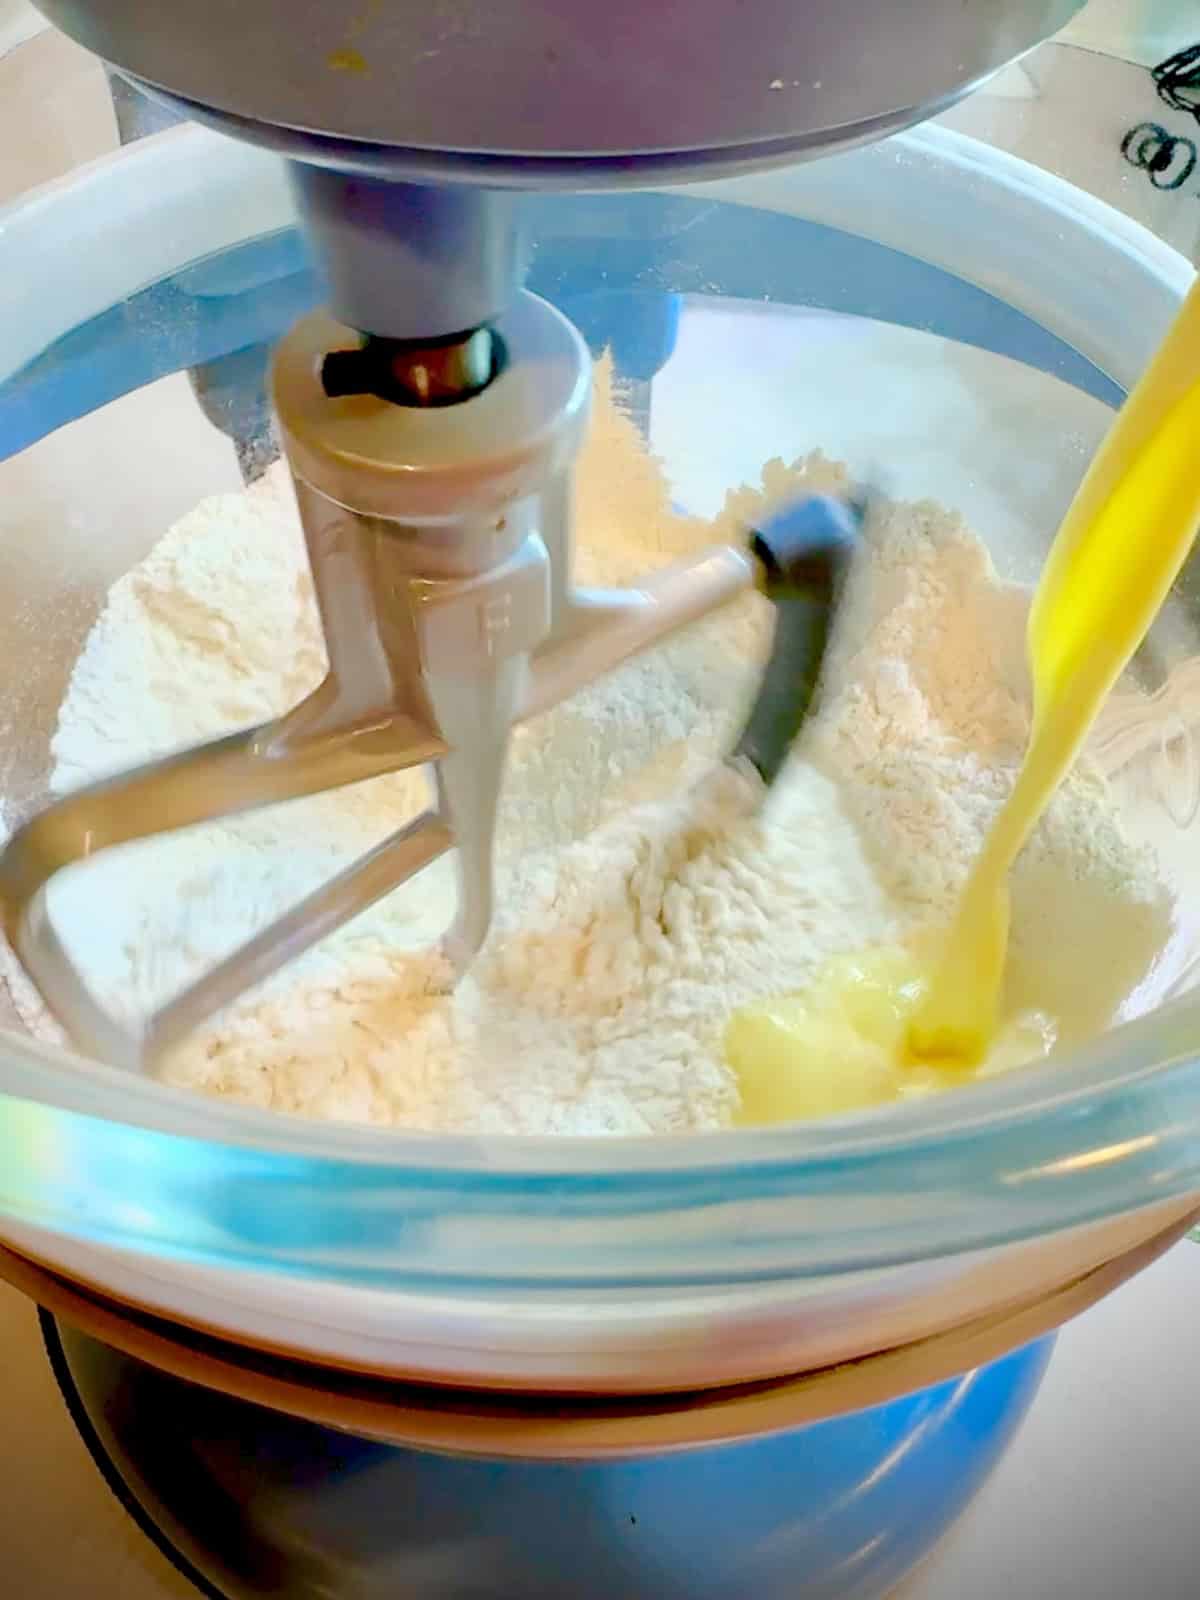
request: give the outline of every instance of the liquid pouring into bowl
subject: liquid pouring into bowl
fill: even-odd
[[[920,1095],[967,1080],[975,1071],[1001,1071],[1044,1055],[1055,1039],[1051,1020],[1036,1013],[1001,1019],[1000,1004],[1009,939],[1009,872],[1084,744],[1096,716],[1147,634],[1192,546],[1200,519],[1200,286],[1196,286],[1098,451],[1059,530],[1032,601],[1026,645],[1034,692],[1031,733],[1016,782],[987,835],[939,951],[896,948],[853,951],[829,964],[809,992],[756,1003],[733,1014],[725,1048],[741,1087],[741,1123],[752,1124],[847,1111],[884,1099]]]
[[[1008,937],[1010,868],[1078,754],[1102,705],[1145,637],[1189,553],[1200,522],[1200,284],[1193,287],[1173,327],[1105,438],[1059,530],[1034,596],[1026,642],[1035,694],[1030,741],[1014,789],[1000,812],[972,872],[928,991],[918,1006],[908,1032],[907,1048],[914,1058],[968,1065],[980,1061],[995,1034]]]

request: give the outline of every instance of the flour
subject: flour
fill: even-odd
[[[868,579],[851,598],[828,669],[833,689],[812,732],[813,757],[836,776],[845,809],[858,826],[878,876],[911,929],[941,930],[950,919],[985,833],[1014,783],[1029,733],[1029,686],[1024,643],[1029,591],[997,580],[986,550],[960,520],[932,504],[888,507],[866,531],[871,553]],[[1174,909],[1151,848],[1131,842],[1118,820],[1100,764],[1080,762],[1059,790],[1011,875],[1012,923],[1006,981],[1009,1010],[1045,1009],[1056,1016],[1062,1042],[1085,1039],[1151,998],[1147,987],[1174,932]]]
[[[865,944],[920,937],[945,925],[980,839],[1012,782],[1028,727],[1022,632],[1027,595],[997,583],[982,547],[956,517],[934,506],[884,505],[872,516],[819,709],[762,816],[747,811],[743,780],[716,764],[754,683],[769,620],[753,596],[596,684],[515,736],[501,814],[497,924],[482,957],[451,997],[440,992],[431,946],[453,913],[453,864],[443,860],[189,1041],[166,1068],[171,1081],[281,1111],[437,1130],[616,1134],[700,1131],[727,1123],[737,1095],[720,1043],[730,1011],[757,998],[803,988],[833,954]],[[54,790],[283,711],[320,681],[325,659],[287,477],[278,467],[245,494],[205,502],[113,589],[75,669],[54,743]],[[123,1015],[141,1014],[423,807],[429,785],[418,771],[102,857],[54,886],[52,912],[96,992]],[[1055,1012],[1067,1039],[1104,1027],[1145,983],[1170,933],[1171,907],[1150,853],[1123,838],[1099,774],[1083,766],[1063,788],[1020,866],[1014,887],[1012,1004]],[[578,472],[579,576],[614,584],[743,529],[786,493],[843,486],[844,471],[819,455],[766,467],[761,484],[734,494],[714,524],[673,512],[666,482],[613,399],[607,369],[597,374],[595,423]],[[35,1027],[47,1024],[18,992]]]

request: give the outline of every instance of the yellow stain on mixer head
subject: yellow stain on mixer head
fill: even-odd
[[[361,10],[349,20],[345,33],[346,45],[329,53],[325,62],[331,70],[363,75],[369,71],[369,63],[361,50],[355,47],[354,42],[366,33],[377,16],[382,0],[364,0]]]
[[[359,50],[352,48],[342,48],[329,53],[325,62],[331,70],[361,75],[369,71],[368,61]]]

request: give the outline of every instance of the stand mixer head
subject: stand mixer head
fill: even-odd
[[[1022,0],[1004,5],[925,0],[920,31],[879,0],[854,0],[888,70],[864,64],[845,5],[758,0],[755,34],[736,0],[708,0],[703,21],[637,5],[601,14],[529,1],[503,7],[385,6],[378,1],[220,0],[199,14],[180,0],[146,11],[133,0],[46,0],[46,14],[170,106],[287,155],[301,214],[328,285],[330,311],[305,318],[276,350],[271,393],[297,496],[327,648],[329,673],[315,693],[281,719],[78,791],[25,823],[0,856],[0,894],[6,934],[53,1013],[81,1049],[130,1066],[150,1065],[201,1022],[455,847],[459,911],[442,944],[450,982],[480,950],[492,917],[492,842],[510,729],[757,583],[777,603],[774,648],[735,759],[755,775],[748,801],[776,776],[814,694],[834,607],[863,508],[814,499],[785,509],[739,547],[721,546],[626,591],[578,591],[571,581],[571,465],[586,425],[591,361],[579,334],[554,308],[524,291],[519,189],[644,183],[649,175],[700,176],[785,160],[874,136],[925,116],[1068,18],[1074,0]],[[430,810],[316,892],[136,1028],[105,1013],[82,983],[47,915],[46,887],[59,870],[113,846],[425,763],[433,763],[437,796]],[[690,43],[684,98],[668,101],[661,85],[679,81],[682,37]]]

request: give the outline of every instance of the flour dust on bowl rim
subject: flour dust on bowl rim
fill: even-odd
[[[1183,694],[1168,732],[1143,742],[1128,786],[1178,888],[1178,948],[1141,1017],[1050,1063],[940,1099],[807,1126],[671,1140],[544,1140],[426,1136],[301,1122],[201,1098],[77,1059],[9,1031],[0,1046],[0,1217],[9,1249],[106,1298],[233,1341],[340,1368],[487,1389],[654,1395],[781,1377],[908,1345],[1054,1297],[1182,1224],[1200,1193],[1200,1015],[1190,991],[1189,927],[1200,899],[1188,872],[1192,735]],[[1192,277],[1186,262],[1108,209],[1026,165],[930,127],[802,169],[671,191],[531,199],[534,288],[568,312],[597,353],[606,347],[682,503],[702,513],[767,457],[818,444],[864,471],[883,461],[894,488],[961,507],[1006,576],[1030,582],[1106,419],[1154,349]],[[239,485],[234,451],[264,441],[260,389],[266,348],[318,295],[274,160],[192,127],[172,130],[21,200],[0,217],[4,291],[0,330],[0,605],[12,664],[5,690],[4,791],[18,814],[44,796],[54,718],[70,666],[110,583],[203,494]],[[1186,570],[1149,657],[1170,687],[1194,654],[1196,567]]]

